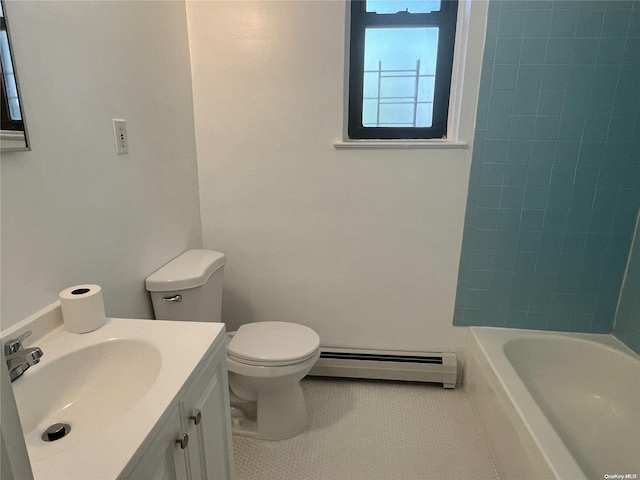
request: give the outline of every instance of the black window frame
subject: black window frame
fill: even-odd
[[[412,13],[403,11],[393,14],[382,14],[366,11],[366,0],[351,0],[349,73],[348,124],[348,138],[354,140],[381,139],[442,139],[447,137],[447,129],[457,20],[458,0],[442,0],[441,10],[428,13]],[[432,127],[364,127],[362,122],[364,69],[365,33],[367,27],[398,27],[438,27],[438,45],[434,91]]]
[[[1,91],[0,110],[1,118],[0,129],[4,131],[25,131],[24,121],[22,117],[22,107],[20,104],[20,112],[21,118],[17,120],[12,119],[10,114],[7,90],[4,73],[2,70],[2,66],[0,63],[0,87]],[[8,31],[4,15],[0,17],[0,31]],[[9,61],[13,62],[12,58],[11,45],[9,40]],[[16,81],[16,88],[18,92],[18,97],[20,100],[19,90]],[[3,6],[3,13],[4,11],[4,4]]]

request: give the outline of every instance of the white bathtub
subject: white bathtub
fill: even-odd
[[[464,387],[476,413],[501,480],[558,478],[565,480],[617,478],[621,480],[640,479],[640,357],[610,335],[561,333],[471,326],[470,331],[464,377]]]

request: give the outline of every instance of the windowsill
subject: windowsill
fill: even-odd
[[[469,144],[462,141],[438,140],[350,140],[346,141],[335,141],[333,144],[334,148],[339,150],[346,149],[469,149]]]
[[[1,130],[0,131],[0,139],[7,140],[15,140],[24,139],[24,133],[23,131]]]

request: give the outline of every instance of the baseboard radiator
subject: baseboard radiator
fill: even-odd
[[[308,375],[315,376],[357,378],[443,383],[444,388],[455,388],[457,376],[457,362],[455,353],[432,353],[342,349],[321,347],[321,356]]]

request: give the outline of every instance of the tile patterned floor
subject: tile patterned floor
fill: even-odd
[[[236,477],[240,480],[499,480],[463,389],[448,390],[434,384],[346,380],[341,379],[308,378],[302,381],[310,416],[310,426],[304,433],[293,439],[274,442],[234,437]]]

